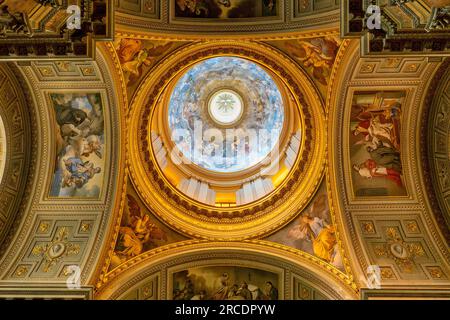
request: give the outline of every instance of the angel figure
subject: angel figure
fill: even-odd
[[[326,37],[324,38],[318,38],[307,41],[291,42],[291,41],[284,43],[289,52],[298,60],[302,63],[305,68],[309,68],[312,67],[313,77],[322,84],[326,86],[328,83],[327,79],[331,72],[331,71],[339,45],[335,39]]]
[[[123,247],[126,247],[121,251],[117,252],[118,254],[123,256],[126,260],[137,255],[141,254],[144,250],[148,250],[150,247],[155,246],[155,241],[160,240],[167,241],[167,237],[164,231],[150,221],[150,216],[142,211],[135,198],[131,195],[127,195],[128,203],[129,220],[126,224],[120,228],[120,234]]]
[[[169,42],[163,45],[158,45],[152,44],[152,48],[145,48],[144,44],[141,40],[129,39],[125,38],[120,40],[117,50],[118,57],[121,63],[125,78],[127,84],[135,81],[141,76],[143,64],[148,67],[152,65],[156,59],[169,49],[173,44]]]
[[[60,6],[60,4],[56,1],[58,0],[38,0],[38,1],[41,5],[46,6],[48,5],[55,8],[59,8]]]
[[[335,246],[337,242],[335,234],[335,227],[327,222],[328,218],[329,212],[326,196],[327,195],[321,194],[314,202],[310,209],[299,217],[298,224],[293,227],[289,230],[288,237],[297,240],[301,239],[312,243],[313,251],[316,256],[330,263],[333,263],[335,252]]]

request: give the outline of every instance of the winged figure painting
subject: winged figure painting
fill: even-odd
[[[160,242],[167,242],[167,236],[164,231],[151,221],[150,215],[142,210],[137,201],[132,195],[128,194],[127,197],[127,206],[120,229],[118,243],[115,254],[117,259],[123,262],[146,251],[158,246]]]

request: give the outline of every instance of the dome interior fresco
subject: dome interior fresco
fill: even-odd
[[[252,204],[277,191],[291,171],[299,153],[304,152],[302,113],[295,101],[292,94],[281,78],[262,64],[243,57],[226,55],[202,59],[178,73],[170,82],[162,93],[155,107],[150,124],[152,153],[164,177],[170,184],[184,195],[205,205],[213,206],[223,209]]]
[[[174,308],[198,300],[228,304],[227,300],[277,305],[276,300],[288,300],[297,308],[296,300],[450,299],[450,2],[446,0],[365,1],[361,0],[59,0],[0,1],[0,300],[170,300]]]
[[[269,74],[256,64],[239,58],[227,57],[218,57],[203,61],[194,66],[183,75],[177,83],[170,98],[168,116],[169,126],[172,132],[171,136],[179,150],[196,164],[211,171],[228,172],[234,172],[243,170],[253,166],[262,161],[273,149],[277,143],[283,127],[284,119],[284,105],[282,97],[276,84]],[[196,149],[194,145],[194,133],[196,124],[204,127],[197,130],[221,130],[221,137],[211,136],[210,141]],[[244,132],[241,136],[237,136],[233,141],[227,141],[227,136],[232,135],[231,129]],[[217,115],[222,116],[224,120],[214,118],[214,111]],[[260,139],[249,141],[252,136]],[[199,156],[194,156],[195,152],[199,152]],[[253,133],[248,132],[253,129]]]

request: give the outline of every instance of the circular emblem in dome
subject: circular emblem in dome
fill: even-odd
[[[208,104],[208,111],[213,121],[219,125],[224,126],[231,126],[237,123],[241,118],[244,109],[243,100],[239,94],[233,90],[227,89],[223,89],[214,93],[210,98]]]

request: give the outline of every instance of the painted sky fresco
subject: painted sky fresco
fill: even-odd
[[[177,131],[185,134],[177,134],[172,138],[184,155],[194,163],[206,169],[219,172],[236,172],[250,167],[257,164],[267,156],[277,144],[284,122],[284,110],[282,97],[277,85],[271,77],[262,67],[245,59],[233,57],[218,57],[205,60],[192,67],[178,82],[173,91],[170,99],[168,121],[173,133]],[[208,121],[207,110],[208,98],[210,94],[224,87],[235,91],[242,95],[245,107],[241,122],[232,128],[244,132],[252,130],[258,135],[256,143],[244,134],[240,138],[228,139],[226,130],[218,127],[212,121]],[[214,138],[206,139],[200,143],[194,143],[195,129],[199,122],[202,126],[203,132],[212,129],[221,130],[223,139],[222,144]]]
[[[401,159],[401,143],[400,138],[401,132],[402,105],[405,96],[405,92],[357,92],[353,97],[351,113],[350,154],[352,165],[352,178],[354,193],[357,196],[369,197],[374,196],[403,196],[407,194],[403,179],[403,169]]]
[[[192,18],[223,19],[255,18],[262,17],[270,17],[278,15],[278,0],[173,0],[175,3],[175,17]]]
[[[103,183],[105,164],[105,145],[103,103],[100,93],[67,93],[63,94],[55,93],[50,95],[56,121],[55,126],[57,144],[55,170],[50,192],[50,196],[59,197],[99,198]]]

